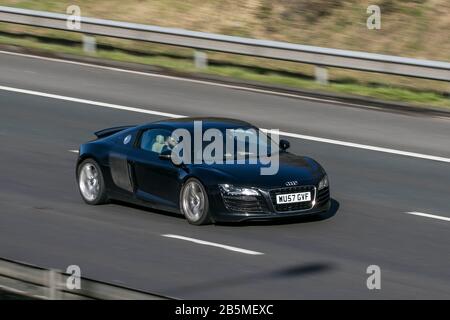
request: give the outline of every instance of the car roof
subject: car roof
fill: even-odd
[[[245,121],[230,118],[218,117],[184,117],[182,118],[175,118],[167,119],[150,123],[146,125],[150,127],[156,124],[160,125],[167,128],[174,128],[172,129],[181,128],[192,129],[195,121],[202,121],[203,128],[213,128],[242,127],[253,127],[253,125]]]

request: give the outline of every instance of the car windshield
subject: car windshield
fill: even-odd
[[[183,147],[190,149],[192,158],[193,159],[211,162],[212,161],[240,160],[241,159],[252,159],[269,156],[279,152],[278,144],[262,131],[255,127],[241,127],[237,128],[206,128],[203,132],[201,139],[201,148],[197,147],[198,142],[194,141],[195,135],[191,132],[190,143],[185,143]],[[175,130],[170,140],[169,146],[171,150],[185,138],[177,135]]]
[[[224,159],[237,159],[241,157],[255,157],[257,158],[261,155],[270,155],[274,152],[278,152],[278,146],[274,142],[271,147],[271,139],[263,131],[253,128],[242,129],[241,127],[237,129],[232,129],[226,130],[226,136],[225,143],[229,143],[232,142],[232,147],[229,148],[225,145]]]

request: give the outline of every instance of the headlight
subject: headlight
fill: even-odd
[[[219,188],[223,194],[227,195],[236,196],[257,196],[260,194],[257,190],[249,188],[238,187],[228,184],[219,184]]]
[[[318,190],[321,190],[329,186],[329,181],[327,175],[325,175],[319,183]]]

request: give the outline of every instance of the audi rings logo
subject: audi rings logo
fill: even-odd
[[[294,186],[298,185],[298,181],[289,181],[284,184],[287,186]]]

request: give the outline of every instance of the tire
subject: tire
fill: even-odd
[[[100,167],[96,161],[92,159],[86,159],[80,163],[77,168],[77,182],[79,190],[83,200],[90,205],[98,205],[102,204],[107,203],[108,199],[106,192],[106,189],[102,172]]]
[[[186,218],[189,223],[195,225],[203,225],[210,224],[212,221],[211,216],[209,210],[209,203],[207,194],[205,189],[201,182],[197,179],[193,178],[189,178],[183,185],[180,192],[180,209],[182,213]]]

